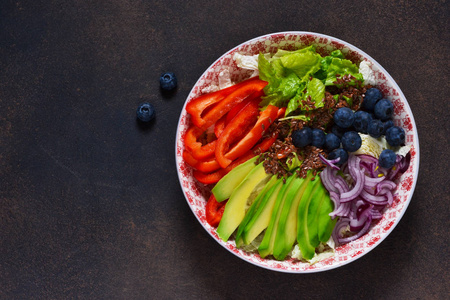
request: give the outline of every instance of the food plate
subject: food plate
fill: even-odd
[[[176,163],[180,184],[188,204],[195,216],[208,233],[221,245],[238,257],[257,266],[276,271],[292,273],[308,273],[328,270],[339,267],[354,261],[371,251],[385,239],[399,222],[405,212],[412,197],[416,185],[419,167],[419,145],[417,131],[412,112],[405,97],[397,84],[384,68],[368,55],[356,47],[339,39],[318,33],[293,31],[269,34],[255,38],[241,44],[227,52],[218,59],[201,75],[188,96],[180,116],[176,136]],[[229,71],[232,82],[239,82],[251,76],[252,71],[246,71],[238,68],[233,59],[235,53],[250,55],[269,52],[274,53],[277,49],[294,50],[314,44],[318,53],[325,55],[336,49],[340,49],[344,54],[346,58],[358,64],[364,60],[368,61],[375,76],[376,86],[380,88],[386,98],[392,101],[394,105],[394,124],[403,128],[406,133],[405,144],[410,147],[411,161],[409,168],[398,180],[393,203],[384,213],[383,218],[372,225],[368,233],[354,241],[336,248],[335,255],[313,264],[306,263],[292,259],[281,261],[270,259],[262,259],[258,253],[249,253],[237,248],[233,239],[226,242],[222,241],[216,233],[216,229],[208,224],[205,217],[205,206],[210,193],[210,188],[196,181],[193,176],[193,169],[183,161],[184,141],[184,136],[190,124],[190,118],[185,109],[186,103],[201,95],[203,90],[211,85],[218,85],[218,74],[222,71]]]

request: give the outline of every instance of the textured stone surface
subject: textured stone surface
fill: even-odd
[[[314,2],[226,1],[37,1],[1,1],[0,9],[0,298],[87,298],[150,299],[193,298],[200,299],[299,297],[308,298],[443,299],[449,297],[448,201],[449,104],[448,100],[449,6],[447,1],[359,1],[332,1],[322,6]],[[177,178],[174,155],[175,131],[184,100],[197,79],[210,64],[230,48],[258,35],[287,30],[314,31],[338,37],[360,48],[379,62],[396,80],[409,102],[419,131],[421,162],[419,180],[409,208],[392,234],[375,249],[357,261],[338,269],[316,274],[294,275],[271,272],[239,260],[212,240],[196,220],[185,201]],[[135,122],[135,109],[141,101],[152,101],[158,115],[151,127],[142,130]],[[158,78],[164,70],[177,73],[179,87],[173,95],[160,94]]]

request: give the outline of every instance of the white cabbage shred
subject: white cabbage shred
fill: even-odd
[[[371,63],[367,61],[364,60],[360,63],[359,68],[359,73],[361,73],[364,79],[364,84],[376,85],[376,82],[374,73],[372,69],[371,68]]]

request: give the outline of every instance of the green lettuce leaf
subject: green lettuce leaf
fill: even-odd
[[[325,82],[326,87],[327,86],[334,85],[334,83],[333,83],[336,79],[336,74],[340,74],[342,76],[348,74],[352,75],[358,80],[364,81],[362,76],[359,72],[359,68],[349,60],[333,57],[326,71],[327,75]]]
[[[281,62],[285,68],[293,72],[300,78],[305,79],[316,72],[320,69],[320,64],[321,56],[315,52],[309,51],[303,52],[295,52],[291,54],[287,54],[281,57],[280,58]]]
[[[315,107],[317,108],[325,106],[323,100],[325,96],[325,87],[324,83],[320,80],[316,78],[313,78],[313,79],[309,81],[306,88],[307,90],[305,97],[311,96],[312,101],[316,102],[315,103]]]

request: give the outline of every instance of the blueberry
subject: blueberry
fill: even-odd
[[[177,84],[177,79],[174,73],[172,72],[165,72],[167,73],[163,73],[160,78],[160,88],[166,91],[170,91],[176,88]]]
[[[324,146],[327,150],[331,151],[340,147],[340,144],[341,142],[339,137],[333,133],[328,133],[325,137],[325,142]]]
[[[340,159],[337,163],[334,164],[339,165],[341,165],[345,163],[348,159],[348,153],[342,148],[338,148],[334,150],[328,155],[328,158],[329,160],[333,160],[337,158],[341,158]]]
[[[358,150],[361,146],[362,142],[362,140],[358,133],[355,131],[349,131],[344,134],[342,139],[341,141],[344,149],[349,152],[354,152]]]
[[[342,128],[335,124],[334,124],[331,129],[331,132],[336,135],[339,139],[342,138],[343,134],[348,131],[346,128]]]
[[[404,144],[405,138],[405,132],[401,127],[395,126],[393,126],[386,130],[386,139],[389,145],[393,146],[394,147]]]
[[[373,137],[376,138],[380,137],[383,133],[383,122],[377,119],[374,119],[370,121],[368,125],[368,134]]]
[[[388,169],[392,168],[395,164],[396,160],[396,155],[393,151],[389,149],[384,149],[380,155],[379,160],[379,166],[384,168]]]
[[[303,129],[297,130],[292,133],[292,139],[294,146],[300,148],[308,145],[311,144],[312,140],[312,132],[311,128],[307,127],[304,127]]]
[[[376,117],[382,121],[386,121],[392,118],[393,112],[393,106],[392,102],[387,99],[383,98],[377,102],[374,109],[374,113]]]
[[[312,130],[312,140],[311,144],[316,147],[320,148],[324,145],[325,141],[325,134],[322,130],[315,128],[313,129]]]
[[[363,133],[367,133],[368,125],[371,120],[372,120],[372,116],[368,112],[362,111],[357,111],[354,115],[354,120],[353,125],[356,131]]]
[[[383,135],[385,135],[387,130],[388,129],[393,126],[394,126],[394,124],[392,120],[389,120],[383,123]]]
[[[337,109],[334,115],[334,121],[339,127],[344,128],[349,128],[353,123],[354,119],[354,115],[353,111],[350,108],[344,107]]]
[[[373,111],[376,103],[382,98],[382,94],[380,90],[376,88],[371,88],[366,91],[364,99],[362,105],[363,108],[368,111]]]
[[[155,116],[155,110],[152,104],[148,103],[143,103],[139,105],[136,112],[138,120],[142,121],[143,122],[148,122],[152,120]]]

